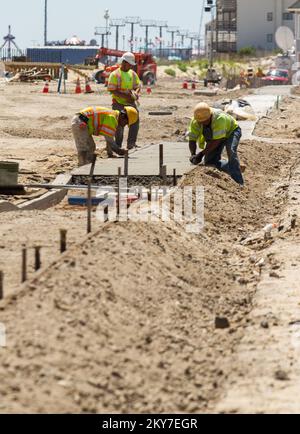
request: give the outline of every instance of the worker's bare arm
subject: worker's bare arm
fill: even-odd
[[[126,100],[131,103],[135,100],[134,99],[131,93],[125,92],[118,90],[114,90],[116,91],[111,92],[118,97],[126,99]]]
[[[207,156],[212,152],[221,144],[221,140],[213,140],[213,141],[208,142],[206,147],[202,152],[204,156]]]
[[[196,141],[189,141],[189,148],[192,156],[196,154],[197,146]]]

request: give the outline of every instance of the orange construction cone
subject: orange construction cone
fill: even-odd
[[[192,82],[192,87],[191,85],[192,89],[192,90],[196,90],[196,83],[194,82]]]
[[[78,77],[76,85],[75,94],[81,94],[82,92],[80,82],[80,78]]]
[[[45,83],[43,90],[43,94],[44,93],[46,94],[49,93],[49,83],[48,79]]]
[[[85,94],[94,93],[94,91],[92,90],[90,85],[88,79],[86,79],[85,90]]]
[[[184,89],[188,89],[188,83],[189,82],[185,81],[184,80],[182,88]]]

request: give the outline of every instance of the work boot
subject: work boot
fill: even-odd
[[[129,150],[133,150],[132,149],[136,148],[136,144],[134,143],[130,143],[127,145],[127,149]]]
[[[127,151],[121,148],[117,151],[114,151],[120,156],[124,156],[125,155]]]
[[[84,151],[80,152],[78,152],[78,165],[79,167],[89,164],[88,157],[88,153]]]

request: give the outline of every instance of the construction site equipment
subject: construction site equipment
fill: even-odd
[[[43,89],[43,93],[47,94],[48,92],[49,94],[49,83],[50,82],[46,81]]]
[[[89,79],[86,79],[85,88],[85,94],[87,94],[94,93],[88,80]]]
[[[4,162],[0,162],[0,189],[4,186],[8,186],[17,185],[18,181],[19,163],[2,161]]]
[[[204,79],[204,86],[207,87],[209,83],[214,84],[220,84],[222,78],[217,72],[214,68],[208,68],[207,71],[206,76]]]
[[[82,92],[80,81],[80,80],[79,76],[76,83],[75,94],[81,94]]]
[[[155,84],[157,77],[157,64],[154,59],[152,55],[148,53],[133,53],[135,57],[136,64],[134,68],[133,68],[138,75],[143,84],[147,85],[148,83]],[[99,62],[105,63],[108,65],[103,69],[98,71],[94,76],[96,81],[101,84],[105,83],[109,76],[114,70],[118,69],[120,65],[116,64],[112,65],[107,64],[106,57],[122,58],[126,52],[124,51],[102,48],[101,47],[95,59]]]

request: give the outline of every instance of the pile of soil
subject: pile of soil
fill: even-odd
[[[291,97],[286,97],[280,102],[278,111],[276,108],[267,114],[268,115],[261,118],[256,127],[254,134],[260,137],[280,138],[291,139],[299,139],[300,137],[299,115],[300,105],[300,99],[295,98]]]
[[[210,168],[197,167],[184,181],[184,185],[204,185],[206,193],[205,205],[206,227],[202,234],[192,235],[174,223],[163,224],[129,223],[109,223],[79,246],[75,246],[53,266],[27,285],[22,292],[3,303],[0,309],[0,320],[7,328],[7,349],[0,352],[1,394],[4,398],[0,405],[0,412],[174,412],[194,412],[205,411],[219,395],[230,370],[222,361],[231,355],[242,336],[259,276],[257,267],[248,259],[259,253],[240,245],[240,241],[252,231],[260,229],[269,219],[278,219],[285,202],[285,194],[267,195],[273,183],[287,176],[292,153],[290,149],[276,148],[276,159],[270,158],[265,145],[249,142],[241,146],[242,159],[247,165],[245,189],[240,189],[227,175]]]

